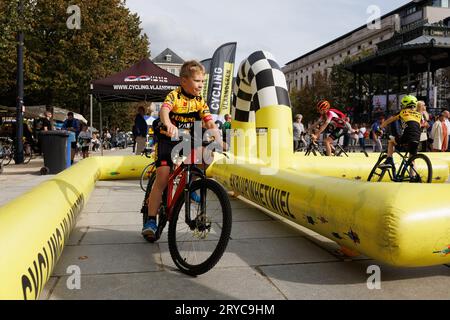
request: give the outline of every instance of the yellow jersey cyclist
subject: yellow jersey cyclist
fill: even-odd
[[[143,228],[142,235],[153,238],[157,230],[156,217],[162,198],[162,194],[167,186],[171,168],[173,164],[172,159],[172,149],[180,142],[171,139],[179,137],[178,130],[188,130],[193,135],[195,121],[203,121],[205,128],[211,130],[216,141],[222,141],[221,134],[215,123],[208,107],[201,95],[203,87],[205,70],[203,66],[197,61],[188,61],[181,67],[180,76],[181,87],[169,93],[162,106],[160,112],[160,123],[166,127],[165,133],[161,133],[155,132],[157,140],[155,160],[156,168],[156,178],[151,191],[148,202],[148,208],[149,218]],[[198,202],[199,199],[192,199]]]
[[[399,113],[391,117],[380,126],[380,130],[382,130],[395,121],[400,120],[403,129],[403,133],[401,136],[397,137],[390,136],[388,145],[387,158],[385,162],[378,167],[383,168],[394,168],[393,156],[396,145],[406,146],[410,157],[416,155],[420,141],[421,127],[421,121],[422,117],[421,113],[416,110],[418,100],[415,96],[407,95],[401,100],[402,109]]]

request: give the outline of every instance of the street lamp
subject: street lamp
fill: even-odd
[[[23,65],[23,59],[24,35],[23,30],[18,30],[17,39],[17,84],[18,92],[16,104],[16,133],[15,152],[14,159],[16,164],[21,164],[24,162],[23,147],[23,106],[24,88]],[[20,0],[18,6],[18,15],[19,19],[22,19],[24,6],[23,5],[23,0]]]

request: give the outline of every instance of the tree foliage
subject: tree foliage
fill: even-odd
[[[17,4],[19,0],[0,0],[0,12],[6,12],[0,18],[0,33],[0,104],[14,105],[16,93],[16,35],[18,30],[24,30],[25,36],[25,105],[46,104],[70,109],[83,114],[88,110],[89,100],[89,85],[92,80],[98,79],[120,71],[144,58],[149,57],[149,41],[147,35],[142,33],[139,16],[130,12],[125,6],[125,0],[77,0],[76,5],[80,7],[81,29],[70,29],[66,23],[74,14],[66,11],[73,2],[66,0],[23,0],[25,4],[24,15],[20,18],[17,13]],[[104,104],[104,112],[106,117],[111,110],[112,105]]]

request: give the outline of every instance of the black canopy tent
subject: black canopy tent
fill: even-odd
[[[136,102],[140,101],[157,102],[163,101],[169,92],[175,89],[180,85],[180,81],[178,77],[159,67],[150,60],[146,58],[127,69],[103,79],[98,80],[91,82],[91,94],[95,97],[99,104],[100,120],[100,135],[103,136],[102,111],[102,102]],[[91,120],[92,118],[92,110],[91,112]],[[103,149],[101,149],[103,156]]]
[[[179,78],[154,64],[151,60],[146,58],[129,68],[125,70],[110,76],[104,79],[92,81],[91,92],[99,102],[108,102],[149,101],[154,102],[163,101],[167,94],[179,86]]]

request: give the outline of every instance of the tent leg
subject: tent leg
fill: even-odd
[[[100,101],[99,103],[100,120],[100,137],[101,143],[100,148],[101,152],[101,156],[103,156],[103,131],[102,114],[102,105]]]

